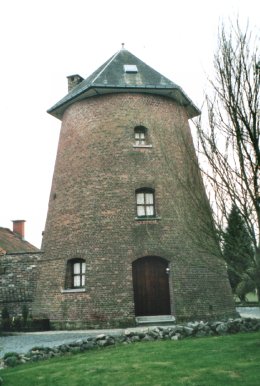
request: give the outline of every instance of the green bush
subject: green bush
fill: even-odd
[[[11,328],[12,326],[12,330],[17,331],[21,331],[22,329],[22,325],[23,325],[22,321],[20,317],[15,317],[12,319]]]
[[[21,316],[15,316],[11,318],[7,307],[4,307],[1,312],[2,320],[0,324],[0,333],[6,331],[41,331],[50,330],[50,324],[49,319],[33,319],[32,315],[29,318],[29,311],[28,307],[24,303],[21,310]]]
[[[18,360],[17,356],[11,356],[9,357],[4,360],[5,364],[9,367],[13,367],[17,366],[18,362]]]
[[[8,309],[6,308],[8,307],[4,307],[2,310],[1,314],[2,320],[1,327],[2,331],[10,331],[11,329],[11,321]]]
[[[15,352],[7,352],[6,354],[5,352],[3,359],[4,357],[4,360],[10,357],[15,357],[13,356],[18,357],[19,355],[19,354]]]
[[[28,318],[29,313],[29,309],[28,309],[27,305],[24,304],[22,308],[22,318],[25,325],[26,325]]]

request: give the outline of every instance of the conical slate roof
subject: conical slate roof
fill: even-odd
[[[68,106],[77,101],[91,97],[111,93],[127,92],[130,93],[144,93],[160,95],[170,98],[176,101],[181,105],[186,107],[190,118],[194,117],[200,114],[199,110],[193,103],[180,87],[173,82],[156,71],[125,49],[121,49],[101,66],[94,73],[74,87],[69,93],[52,107],[47,112],[60,119]]]

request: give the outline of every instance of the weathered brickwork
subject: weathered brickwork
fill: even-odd
[[[15,316],[22,316],[22,307],[26,305],[30,313],[32,312],[32,302],[33,302],[36,289],[36,284],[38,276],[38,265],[41,259],[41,253],[17,253],[13,254],[7,254],[0,257],[0,312],[5,306],[9,313],[10,317]]]
[[[224,265],[218,260],[216,244],[212,232],[210,212],[198,170],[185,108],[165,97],[145,94],[118,93],[89,98],[73,104],[64,112],[42,248],[43,252],[33,312],[49,319],[58,326],[98,326],[126,324],[133,321],[135,316],[132,264],[135,260],[145,256],[158,256],[169,262],[169,282],[171,313],[178,319],[218,318],[234,314],[234,305]],[[66,262],[77,257],[86,261],[86,284],[82,292],[65,291]],[[156,218],[148,221],[136,218],[135,190],[143,187],[155,189]],[[135,126],[144,126],[147,130],[149,147],[134,147],[134,130]]]

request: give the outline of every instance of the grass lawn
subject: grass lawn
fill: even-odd
[[[257,303],[258,301],[258,300],[257,296],[255,292],[251,292],[246,295],[246,299],[249,307],[250,307],[250,303]],[[234,296],[235,300],[236,303],[240,303],[240,300],[239,299],[236,295]]]
[[[260,386],[260,332],[216,337],[187,339],[182,341],[161,341],[137,343],[126,345],[113,346],[102,349],[97,349],[82,354],[78,354],[2,370],[0,374],[4,381],[3,386],[72,386],[95,385],[99,386],[130,385],[163,385],[176,386],[180,385],[191,386],[228,386],[232,385],[255,386]]]

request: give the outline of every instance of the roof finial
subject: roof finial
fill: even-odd
[[[121,50],[125,49],[124,45],[125,47],[125,43],[121,43],[122,47],[121,49],[123,49]]]

